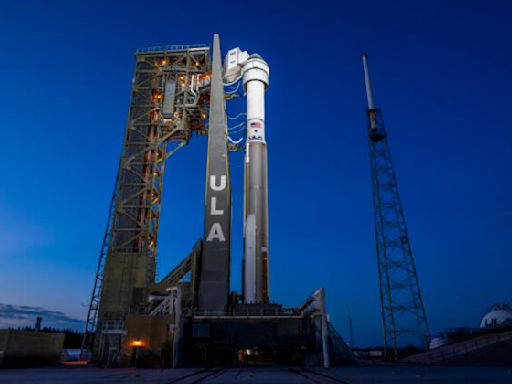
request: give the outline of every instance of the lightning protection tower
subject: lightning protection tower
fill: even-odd
[[[386,355],[391,352],[396,360],[398,353],[398,348],[405,344],[419,342],[422,346],[426,346],[429,330],[425,311],[419,287],[418,278],[409,240],[405,218],[398,190],[396,176],[393,166],[385,128],[380,109],[375,108],[368,67],[368,57],[364,54],[363,59],[368,106],[367,112],[368,118],[368,131],[373,197],[376,242],[383,330]]]

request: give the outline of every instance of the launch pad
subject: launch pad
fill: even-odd
[[[271,302],[269,296],[268,192],[267,183],[267,143],[265,137],[265,92],[269,85],[269,66],[260,55],[251,55],[236,48],[230,50],[222,62],[219,37],[214,35],[212,59],[207,45],[156,47],[137,51],[129,116],[119,168],[86,324],[82,353],[92,349],[96,360],[106,366],[184,367],[238,363],[243,364],[279,363],[301,365],[331,365],[356,364],[356,359],[329,321],[326,310],[323,289],[316,290],[301,306],[290,308]],[[155,281],[157,241],[165,160],[196,135],[208,135],[206,175],[204,236],[195,244],[190,254],[159,282]],[[244,244],[242,293],[230,292],[231,220],[231,185],[228,151],[245,149],[244,204]],[[226,102],[235,95],[225,87],[243,85],[247,103],[245,143],[235,142],[229,137],[226,116]]]

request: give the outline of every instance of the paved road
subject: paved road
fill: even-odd
[[[201,383],[218,384],[243,383],[316,384],[320,383],[331,384],[341,383],[346,384],[394,384],[417,383],[482,384],[512,384],[512,368],[470,367],[389,367],[335,368],[327,370],[317,368],[313,370],[281,367],[259,367],[200,369],[105,369],[90,367],[30,368],[24,369],[0,369],[0,384],[7,384],[112,384],[150,383],[155,384],[190,384]]]

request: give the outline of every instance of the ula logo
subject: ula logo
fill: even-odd
[[[206,241],[210,242],[216,239],[221,242],[225,242],[225,238],[221,224],[218,222],[213,222],[208,234]],[[219,185],[217,182],[217,175],[210,175],[209,187],[212,192],[218,192],[222,191],[226,189],[227,182],[226,175],[221,175]],[[210,211],[210,216],[224,216],[224,209],[217,209],[217,196],[214,196],[211,192]]]

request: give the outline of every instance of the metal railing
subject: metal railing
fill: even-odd
[[[242,306],[233,308],[231,314],[226,311],[212,310],[208,310],[204,309],[202,310],[196,309],[192,312],[194,316],[228,316],[251,317],[279,317],[298,316],[302,316],[302,311],[298,308],[288,308],[270,307],[268,308],[255,306],[254,308]]]
[[[135,54],[144,53],[148,53],[166,51],[183,51],[193,49],[201,48],[205,48],[210,47],[206,44],[192,44],[190,45],[167,45],[147,47],[141,48],[136,50]]]

